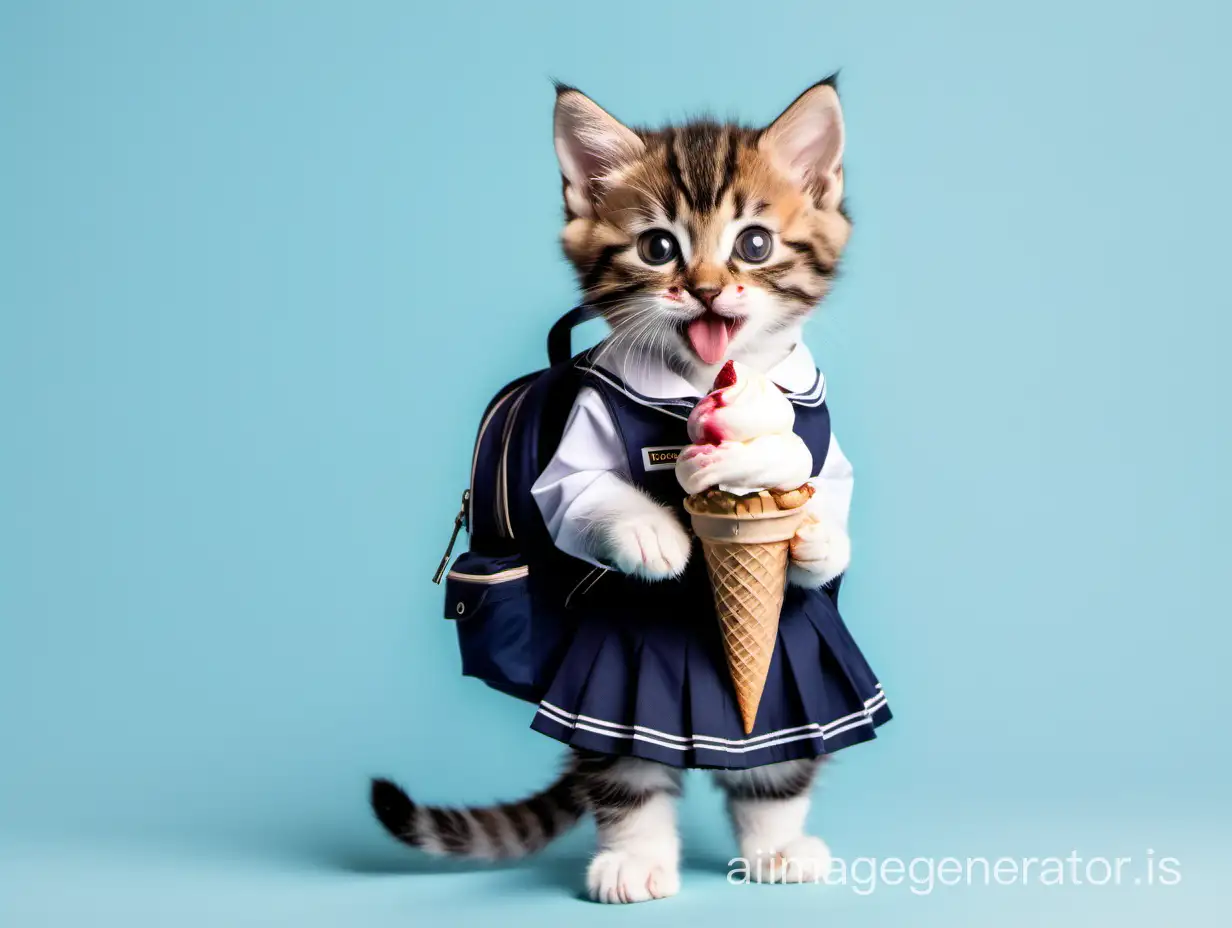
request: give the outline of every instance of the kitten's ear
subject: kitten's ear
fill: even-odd
[[[632,131],[578,90],[558,84],[554,123],[555,147],[564,181],[564,195],[570,216],[594,217],[596,183],[615,166],[642,153],[645,147],[644,142]]]
[[[804,91],[763,133],[759,142],[760,149],[778,168],[799,184],[817,191],[820,205],[824,209],[836,208],[842,198],[842,162],[844,143],[844,131],[841,107],[833,79],[828,78]]]

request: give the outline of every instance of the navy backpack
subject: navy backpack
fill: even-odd
[[[571,633],[567,594],[585,582],[595,568],[556,549],[530,490],[556,451],[581,382],[571,347],[572,328],[599,315],[593,308],[579,305],[555,322],[548,336],[549,367],[520,377],[499,391],[483,413],[475,444],[468,489],[464,493],[452,536],[433,582],[446,581],[444,615],[456,623],[464,675],[477,677],[501,692],[535,702],[543,695]],[[465,527],[470,546],[449,565],[449,559],[459,533]]]

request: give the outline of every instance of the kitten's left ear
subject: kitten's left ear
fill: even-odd
[[[616,165],[640,155],[645,149],[645,144],[638,135],[581,92],[571,87],[558,85],[554,121],[554,142],[561,170],[565,182],[564,193],[567,210],[572,216],[593,217],[597,183]]]
[[[844,145],[844,131],[841,107],[833,79],[828,78],[804,91],[763,133],[759,142],[760,149],[780,170],[797,183],[814,190],[823,209],[836,209],[842,198],[842,161]]]

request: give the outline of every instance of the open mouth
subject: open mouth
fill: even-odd
[[[696,355],[707,365],[714,365],[723,361],[726,356],[730,342],[744,321],[720,315],[711,310],[706,310],[702,315],[688,322],[684,327],[684,337]]]

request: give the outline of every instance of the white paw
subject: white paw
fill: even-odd
[[[587,890],[591,900],[603,903],[630,903],[665,898],[676,894],[681,886],[677,866],[660,862],[622,850],[607,850],[598,854],[590,864],[587,875]]]
[[[808,588],[818,588],[845,572],[850,564],[851,556],[851,546],[850,539],[846,532],[817,521],[810,521],[802,525],[791,542],[791,565],[788,579],[795,585]]]
[[[828,847],[822,839],[813,836],[803,835],[788,843],[776,852],[759,854],[750,860],[750,877],[756,881],[767,883],[824,883],[830,874],[832,857]]]
[[[669,510],[657,505],[613,522],[606,526],[604,533],[608,558],[618,571],[652,580],[658,580],[678,576],[684,571],[690,555],[691,539],[679,521]]]

